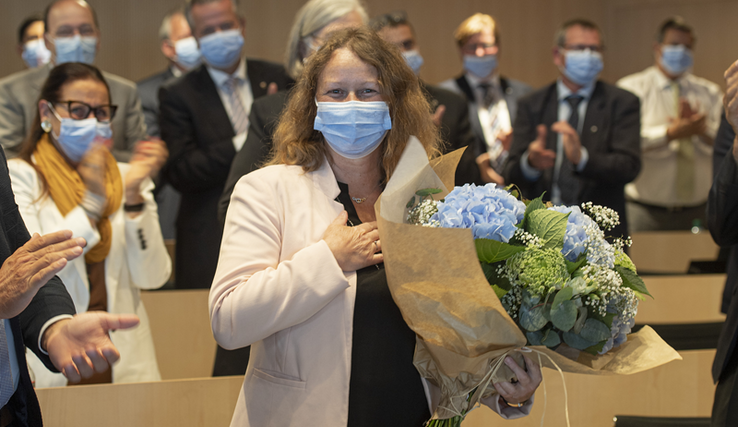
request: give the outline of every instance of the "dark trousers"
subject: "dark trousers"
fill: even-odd
[[[716,390],[712,413],[712,427],[733,427],[738,426],[738,349],[736,349],[731,356],[729,361],[718,383]]]
[[[248,364],[250,353],[250,346],[233,350],[227,350],[219,346],[217,348],[213,371],[213,377],[223,376],[244,375]]]

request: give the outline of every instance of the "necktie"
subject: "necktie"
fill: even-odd
[[[579,188],[580,185],[579,180],[575,175],[575,167],[564,154],[562,159],[558,176],[558,185],[561,193],[562,203],[566,205],[573,205],[578,204]],[[579,112],[578,108],[584,97],[577,95],[569,95],[566,99],[570,106],[571,110],[568,122],[574,130],[578,132],[579,126]]]
[[[4,321],[0,321],[0,407],[5,406],[12,395],[14,391],[14,382],[11,371],[8,347]]]
[[[494,91],[489,83],[483,82],[478,85],[479,89],[481,89],[482,93],[482,103],[485,108],[489,108],[493,104],[494,100]]]
[[[694,147],[691,138],[682,138],[677,141],[679,145],[677,155],[676,190],[677,199],[681,202],[690,202],[694,191]],[[678,82],[673,81],[670,83],[674,99],[675,107],[675,117],[679,117],[680,95],[680,88]]]
[[[247,132],[248,128],[248,116],[244,107],[239,91],[238,78],[232,77],[227,80],[225,85],[227,90],[230,101],[232,117],[231,118],[235,134],[238,135]]]

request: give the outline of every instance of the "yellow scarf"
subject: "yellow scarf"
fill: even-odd
[[[86,186],[75,168],[70,165],[49,139],[48,134],[44,134],[39,141],[33,154],[38,171],[45,179],[50,196],[63,216],[67,215],[72,209],[79,205],[86,190]],[[88,264],[100,262],[106,258],[110,249],[112,237],[112,228],[108,217],[119,209],[122,198],[123,187],[119,170],[115,158],[107,151],[105,169],[106,203],[100,219],[97,223],[97,228],[101,238],[98,244],[87,252],[85,259]]]

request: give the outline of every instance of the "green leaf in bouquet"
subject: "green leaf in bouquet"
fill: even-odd
[[[542,340],[542,344],[549,348],[553,348],[561,344],[561,339],[557,331],[556,332],[552,327],[544,332],[544,336]]]
[[[579,334],[576,334],[572,332],[563,332],[563,341],[568,345],[573,348],[580,350],[584,350],[597,344],[599,342],[592,342],[585,339]]]
[[[410,209],[415,205],[416,199],[416,198],[417,197],[413,196],[412,197],[408,202],[406,205],[407,210],[408,209]]]
[[[614,268],[620,275],[623,281],[623,286],[627,287],[642,294],[644,294],[652,297],[648,291],[642,279],[635,273],[631,270],[625,267],[616,265]]]
[[[493,263],[505,260],[516,254],[526,249],[522,246],[515,246],[507,243],[501,242],[491,239],[485,239],[481,238],[474,241],[479,260],[485,263]]]
[[[637,291],[634,290],[634,293],[637,298],[641,301],[645,301],[646,300],[645,296],[641,293]]]
[[[580,336],[584,339],[593,343],[592,345],[601,341],[609,339],[611,336],[611,331],[609,327],[604,323],[598,320],[591,318],[586,320],[585,324],[580,333]]]
[[[578,310],[574,301],[566,300],[558,304],[554,304],[550,312],[551,322],[559,329],[565,332],[571,330],[577,319]]]
[[[421,197],[421,198],[429,196],[433,194],[436,194],[441,193],[442,190],[437,188],[425,188],[427,189],[423,189],[416,191],[416,195]]]
[[[537,331],[543,328],[549,322],[544,312],[549,309],[548,304],[541,304],[531,307],[522,305],[519,312],[520,320],[520,325],[527,331]]]
[[[577,308],[577,319],[572,329],[572,332],[579,334],[585,323],[588,317],[588,312],[587,307],[583,306]]]
[[[482,270],[487,280],[490,285],[495,285],[504,290],[508,291],[512,288],[509,280],[507,276],[498,274],[499,263],[493,264],[489,264],[484,262],[480,262]]]
[[[571,275],[586,263],[587,259],[584,253],[581,253],[574,262],[573,262],[566,260],[565,262],[567,266],[567,269],[570,275]]]
[[[571,300],[573,296],[573,289],[569,287],[566,287],[557,292],[553,300],[553,307],[555,307],[565,301]]]
[[[596,311],[591,311],[593,312],[588,312],[588,317],[596,319],[607,325],[609,329],[612,325],[613,320],[616,315],[615,313],[608,313],[604,316],[600,316]]]
[[[498,286],[493,284],[491,287],[495,293],[498,299],[500,299],[508,293],[508,290],[502,289],[502,288]]]
[[[542,249],[562,249],[569,213],[565,214],[550,210],[544,209],[539,209],[530,213],[529,218],[529,223],[527,228],[528,232],[538,236],[542,244]]]
[[[531,331],[533,332],[526,331],[525,335],[529,344],[535,346],[543,345],[543,343],[544,333],[543,332],[539,330],[540,331]]]
[[[593,346],[587,348],[582,351],[584,351],[596,357],[603,348],[606,342],[607,341],[603,341]]]
[[[526,204],[526,208],[523,221],[521,222],[521,226],[524,230],[528,230],[530,213],[537,210],[545,209],[545,205],[542,201],[543,194],[537,198],[529,201]]]

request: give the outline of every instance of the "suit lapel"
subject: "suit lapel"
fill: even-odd
[[[591,152],[601,148],[599,143],[602,139],[601,135],[605,134],[606,119],[604,90],[601,82],[597,82],[591,98],[588,103],[580,138],[581,144]]]
[[[194,71],[197,80],[197,84],[193,85],[201,104],[205,110],[210,112],[207,116],[207,121],[216,134],[220,135],[224,133],[224,129],[227,129],[230,137],[235,135],[231,121],[223,104],[216,86],[209,74],[204,64]]]
[[[547,129],[546,140],[546,148],[557,152],[558,133],[551,131],[551,125],[558,121],[558,96],[555,82],[548,90],[542,106],[541,119],[538,123],[541,123],[545,125]],[[547,183],[545,187],[550,188],[553,178],[554,168],[550,168],[544,171],[543,176],[544,183]]]
[[[261,68],[259,63],[255,61],[247,61],[247,68],[246,66],[247,74],[251,87],[254,101],[255,100],[266,95],[269,83],[272,81],[271,76],[265,75],[265,72]]]

